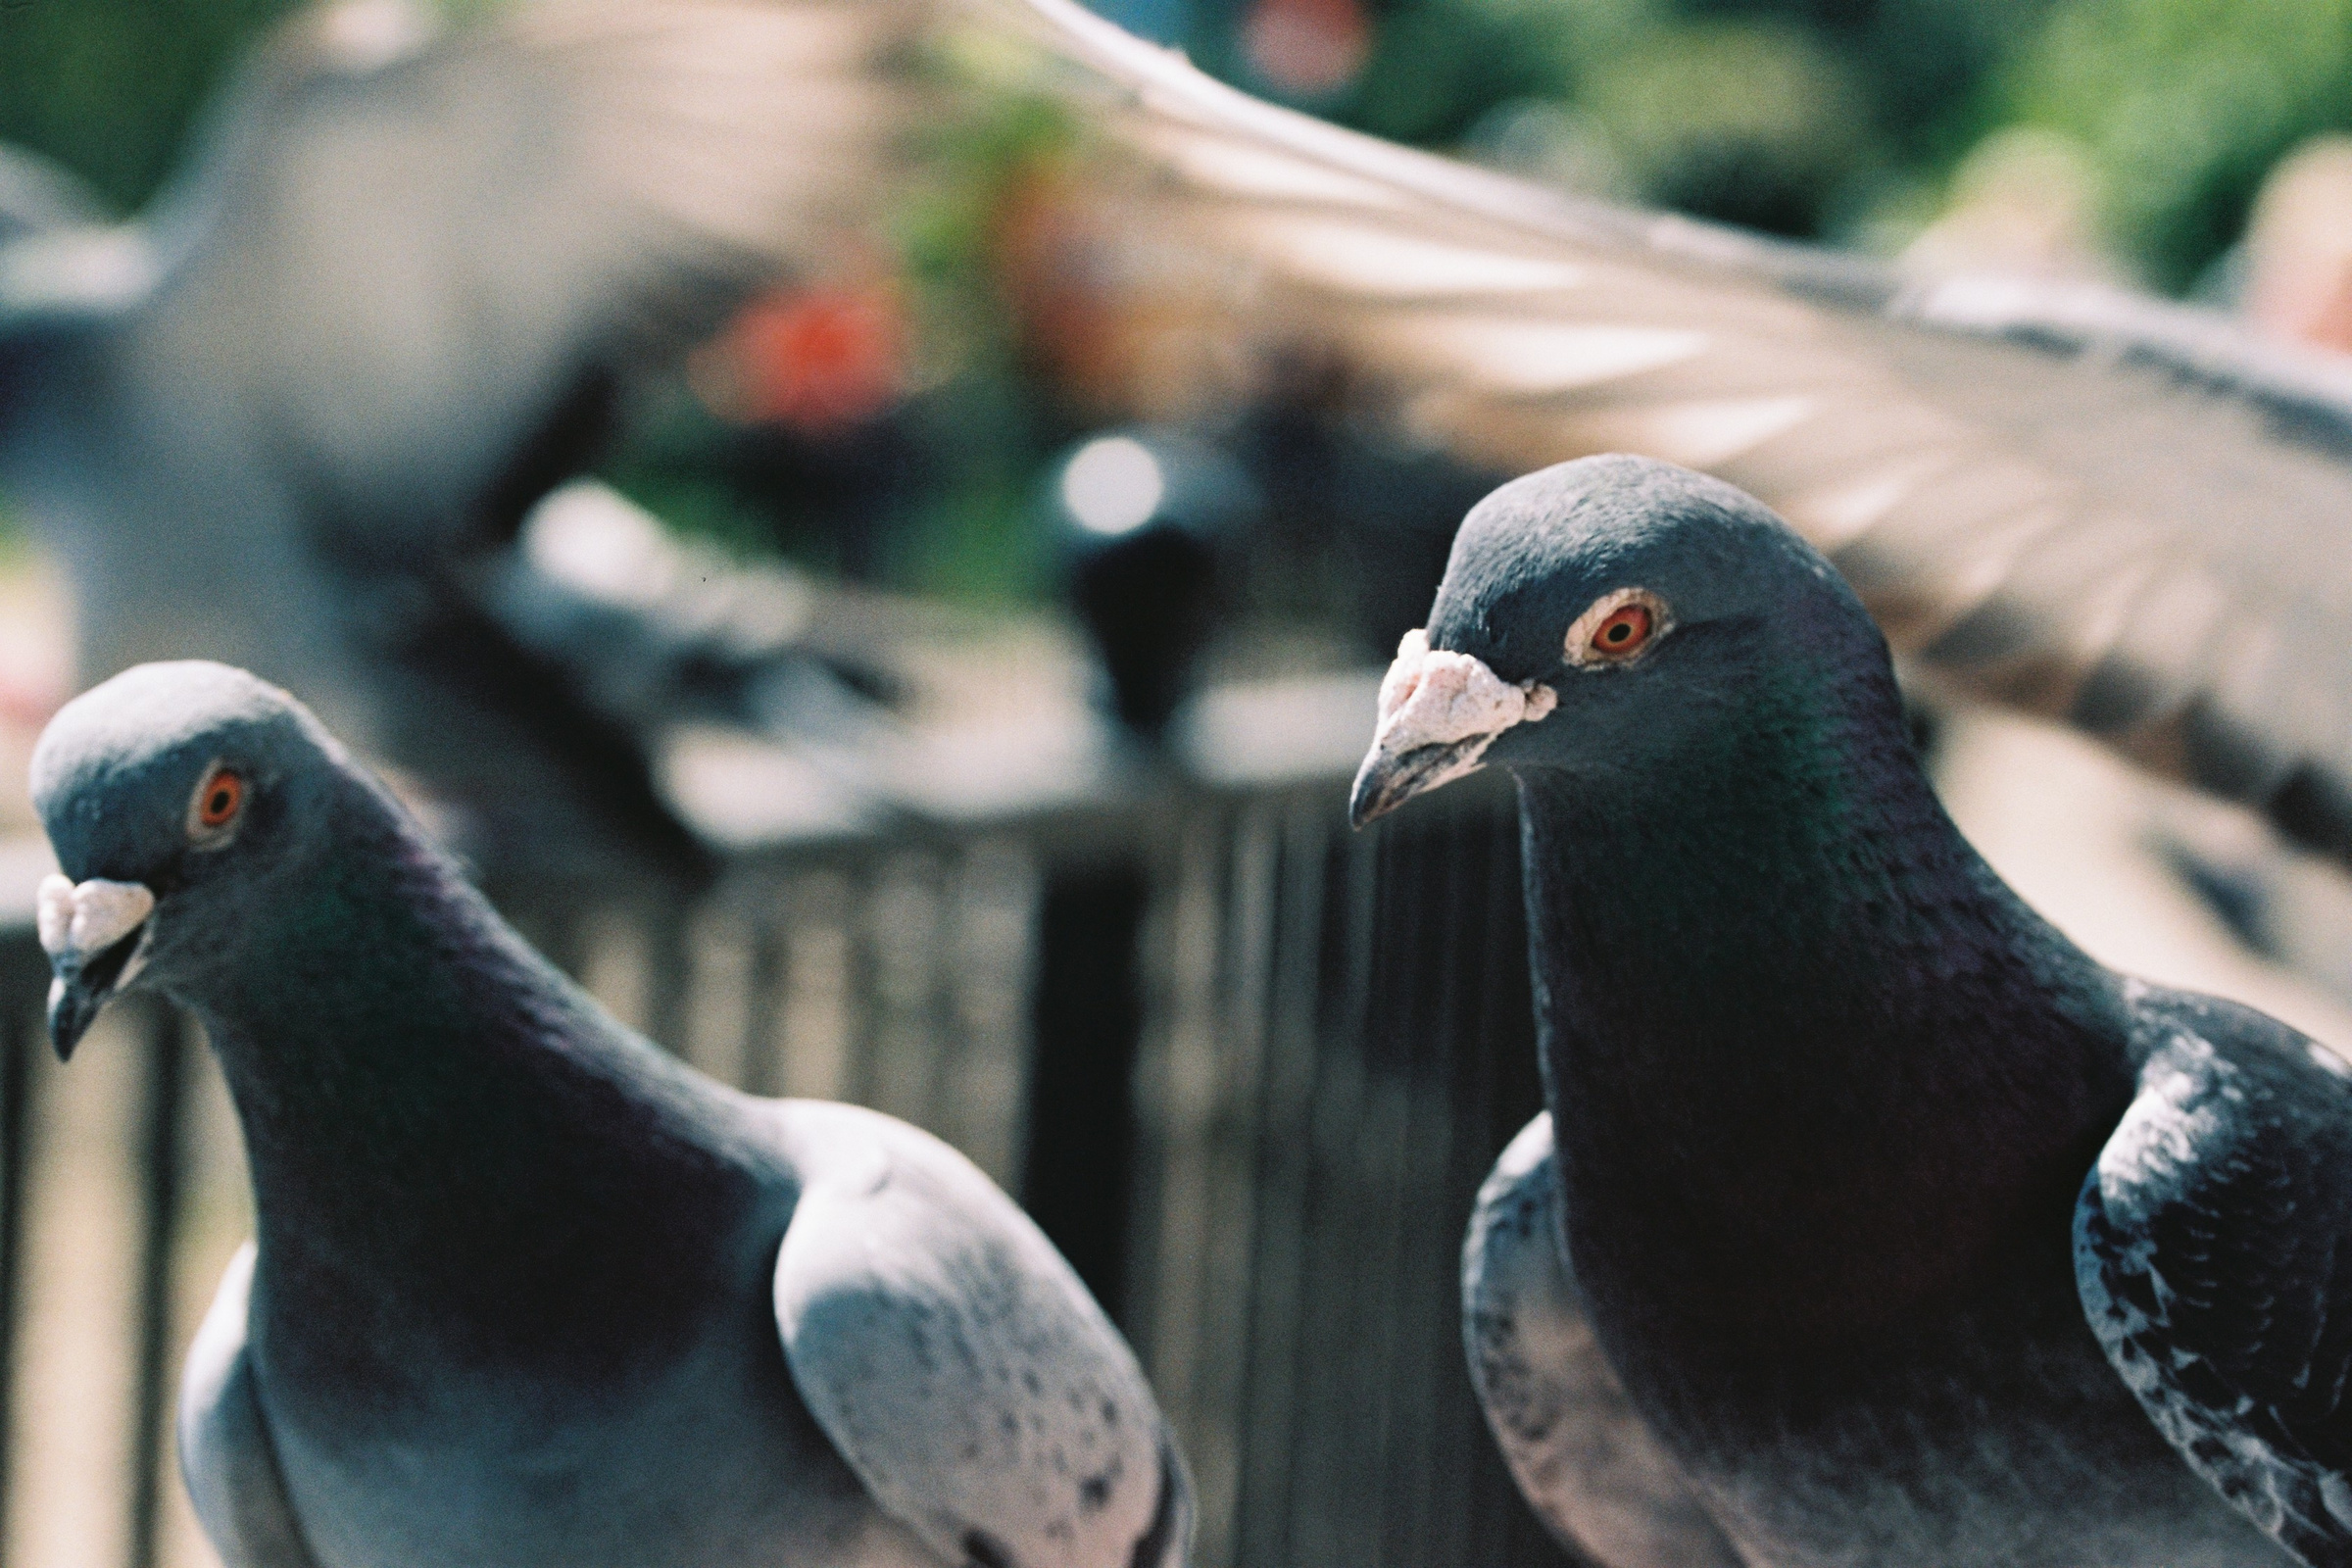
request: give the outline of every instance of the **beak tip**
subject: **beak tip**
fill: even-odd
[[[1400,767],[1396,759],[1384,753],[1376,752],[1367,758],[1351,788],[1348,806],[1348,819],[1352,829],[1360,830],[1396,809],[1420,791],[1418,780],[1412,770]]]
[[[1348,815],[1351,829],[1360,831],[1389,808],[1378,765],[1380,760],[1376,754],[1365,761],[1352,784],[1348,801]]]
[[[79,992],[61,978],[52,981],[47,1004],[46,1022],[53,1050],[61,1063],[70,1061],[90,1021],[92,1009],[88,1008]]]
[[[1353,782],[1349,795],[1348,817],[1351,827],[1359,830],[1393,811],[1416,796],[1438,786],[1453,775],[1443,767],[1452,753],[1446,748],[1417,748],[1402,754],[1377,746],[1365,759]]]

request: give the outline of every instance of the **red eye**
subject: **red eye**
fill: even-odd
[[[217,829],[225,826],[235,818],[241,808],[245,792],[244,782],[238,773],[224,769],[214,773],[204,785],[196,802],[195,819],[200,828]]]
[[[1623,659],[1639,651],[1651,638],[1654,619],[1648,607],[1638,602],[1624,604],[1608,614],[1594,629],[1589,641],[1589,648],[1592,654],[1604,659]]]

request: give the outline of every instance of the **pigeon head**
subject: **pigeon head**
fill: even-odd
[[[68,703],[47,725],[31,760],[32,797],[64,874],[46,878],[38,895],[39,935],[54,971],[48,1015],[54,1046],[66,1057],[106,1002],[136,981],[167,984],[222,960],[246,915],[300,871],[335,798],[348,794],[358,776],[339,746],[293,697],[240,670],[208,662],[142,664]]]
[[[1728,484],[1656,461],[1610,455],[1562,464],[1500,486],[1470,512],[1457,534],[1426,629],[1408,632],[1381,689],[1379,732],[1352,789],[1351,817],[1360,826],[1413,798],[1492,763],[1564,770],[1598,788],[1637,788],[1756,708],[1772,689],[1837,669],[1884,671],[1886,655],[1876,627],[1837,571],[1774,514]]]

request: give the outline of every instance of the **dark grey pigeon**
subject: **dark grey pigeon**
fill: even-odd
[[[1512,1146],[1482,1197],[1464,1260],[1473,1377],[1522,1487],[1557,1528],[1615,1568],[1679,1566],[2163,1568],[2352,1561],[2352,1086],[2337,1056],[2255,1011],[2110,973],[2034,913],[1978,858],[1941,809],[1910,747],[1884,639],[1840,576],[1777,516],[1731,486],[1656,462],[1611,456],[1551,467],[1498,489],[1463,524],[1425,631],[1410,634],[1382,690],[1380,733],[1354,789],[1358,822],[1488,763],[1510,767],[1519,785],[1532,954],[1549,1110]]]
[[[138,666],[74,701],[51,723],[33,759],[34,798],[65,872],[41,889],[41,936],[56,968],[50,1022],[60,1052],[126,986],[158,989],[201,1018],[234,1094],[253,1172],[258,1239],[232,1265],[191,1354],[182,1389],[180,1448],[197,1513],[230,1568],[747,1568],[782,1564],[879,1568],[1173,1568],[1184,1561],[1192,1502],[1180,1459],[1130,1350],[1042,1234],[976,1168],[927,1134],[854,1106],[749,1099],[693,1073],[615,1022],[507,928],[376,782],[293,699],[242,671],[194,662]]]

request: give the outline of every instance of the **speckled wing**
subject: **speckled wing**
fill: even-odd
[[[1060,0],[999,0],[1028,21],[1104,153],[1087,275],[1108,294],[1129,381],[1098,392],[1162,414],[1212,404],[1307,366],[1466,459],[1518,471],[1599,451],[1631,451],[1708,470],[1746,488],[1793,521],[1854,580],[1899,649],[1974,692],[2075,722],[2160,770],[2267,809],[2291,834],[2342,856],[2352,852],[2352,360],[2251,341],[2219,317],[2107,291],[1966,280],[1914,285],[1876,265],[1670,217],[1614,208],[1348,132],[1247,97]]]
[[[947,1561],[982,1568],[1176,1568],[1186,1560],[1192,1517],[1190,1482],[1139,1367],[1124,1342],[1048,1240],[983,1173],[942,1143],[902,1123],[852,1107],[791,1102],[793,1149],[807,1181],[775,1265],[775,1307],[789,1368],[811,1412],[876,1501]]]
[[[1560,1233],[1558,1184],[1550,1118],[1545,1112],[1535,1117],[1507,1147],[1479,1194],[1465,1242],[1463,1264],[1464,1338],[1473,1386],[1515,1481],[1535,1511],[1567,1545],[1607,1568],[1741,1568],[1741,1562],[1692,1494],[1678,1465],[1637,1412],[1599,1348],[1569,1269]]]
[[[2135,1101],[2103,1151],[2077,1206],[2075,1246],[2079,1286],[2090,1324],[2115,1368],[2187,1465],[2288,1549],[2312,1565],[2352,1565],[2352,1071],[2331,1054],[2264,1015],[2215,999],[2139,988],[2135,999],[2148,1052]]]
[[[438,516],[452,532],[469,527],[502,481],[551,483],[572,453],[536,451],[551,423],[591,416],[605,378],[683,350],[763,281],[838,258],[886,202],[909,91],[896,67],[923,14],[917,0],[536,0],[441,12],[422,0],[345,0],[301,11],[247,61],[153,222],[168,280],[152,306],[123,335],[122,364],[153,364],[152,388],[232,402],[316,491],[313,514],[347,514],[356,532],[390,512],[412,530]],[[365,545],[398,561],[406,541],[369,536]]]

